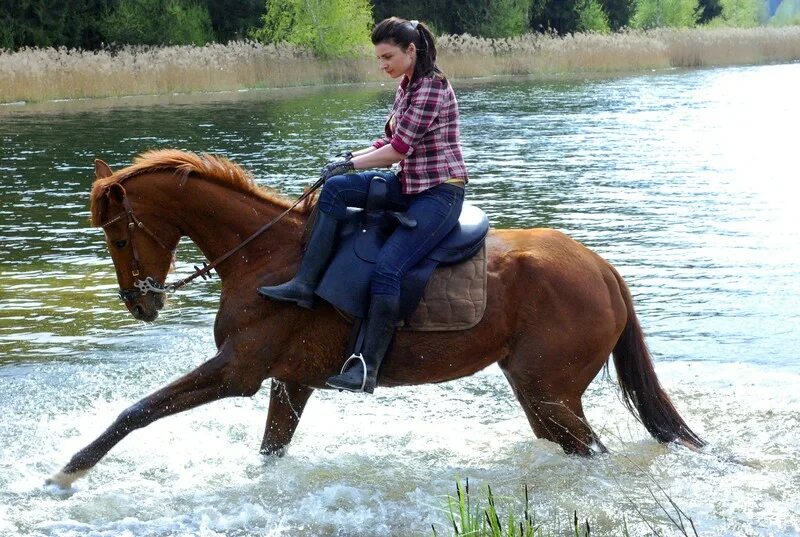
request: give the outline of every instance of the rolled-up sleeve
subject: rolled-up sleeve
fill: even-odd
[[[420,86],[414,89],[411,95],[409,105],[402,116],[396,122],[390,142],[395,150],[407,156],[412,154],[416,146],[427,132],[439,113],[443,101],[446,96],[446,85],[439,80],[430,78],[425,78]]]
[[[376,140],[371,145],[377,149],[382,147],[390,143],[390,139],[389,138],[384,136]]]

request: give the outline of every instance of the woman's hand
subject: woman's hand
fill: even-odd
[[[321,177],[327,180],[329,178],[337,175],[341,175],[350,171],[354,170],[354,166],[352,160],[339,160],[330,162],[323,167],[321,171]]]

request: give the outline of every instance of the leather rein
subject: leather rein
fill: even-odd
[[[142,231],[164,250],[171,251],[158,236],[143,223],[134,213],[125,189],[121,184],[117,183],[108,187],[106,194],[113,188],[121,189],[123,212],[99,226],[104,230],[109,226],[127,217],[127,243],[132,252],[131,273],[135,279],[133,288],[124,289],[120,288],[118,294],[120,299],[127,302],[149,293],[158,294],[173,293],[200,276],[204,279],[211,277],[211,271],[227,259],[240,250],[283,218],[324,183],[326,177],[322,176],[287,209],[275,218],[261,227],[239,244],[214,260],[209,264],[204,263],[202,268],[195,266],[195,272],[186,277],[167,284],[161,283],[148,275],[144,280],[139,278],[140,258],[134,239],[134,233],[137,229]]]

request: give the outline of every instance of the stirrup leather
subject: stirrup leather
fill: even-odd
[[[340,371],[340,374],[344,374],[346,371],[351,361],[357,360],[361,362],[362,368],[363,373],[361,386],[359,391],[363,393],[366,384],[367,376],[367,366],[364,358],[362,353],[354,353],[346,360]]]

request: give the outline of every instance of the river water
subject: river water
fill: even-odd
[[[100,230],[89,228],[87,202],[95,156],[119,168],[147,148],[170,147],[223,154],[243,164],[264,184],[297,196],[329,155],[366,145],[380,129],[395,86],[352,87],[0,107],[0,424],[0,535],[114,536],[245,535],[426,535],[447,533],[447,495],[468,477],[473,498],[486,503],[485,486],[491,485],[500,511],[521,514],[525,484],[531,492],[531,509],[546,530],[566,535],[575,510],[596,535],[646,534],[658,528],[666,535],[676,534],[659,502],[675,517],[669,498],[692,519],[700,535],[800,535],[800,220],[797,209],[800,64],[649,73],[610,79],[537,82],[523,79],[458,81],[464,151],[472,176],[468,197],[487,212],[494,227],[553,227],[570,234],[611,261],[629,282],[663,384],[688,422],[710,445],[701,453],[655,443],[622,406],[612,378],[597,378],[583,399],[587,417],[612,453],[588,460],[564,455],[553,443],[535,439],[500,370],[493,366],[470,378],[441,385],[381,390],[373,397],[321,392],[312,397],[287,456],[267,461],[258,453],[269,397],[267,389],[250,399],[221,401],[157,423],[128,437],[70,492],[43,487],[43,480],[106,427],[123,408],[208,358],[214,351],[211,329],[218,299],[218,283],[200,282],[179,293],[152,326],[133,321],[115,297],[116,281]],[[202,258],[190,243],[181,246],[176,270],[181,275]]]

